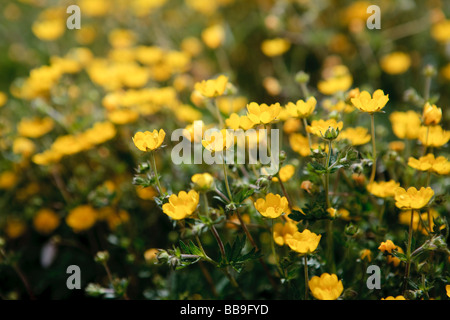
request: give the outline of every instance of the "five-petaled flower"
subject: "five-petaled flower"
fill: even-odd
[[[343,291],[343,287],[342,280],[338,279],[337,275],[333,274],[324,273],[319,277],[315,276],[309,280],[308,284],[312,294],[316,299],[321,300],[335,300],[339,298]]]
[[[169,202],[164,204],[162,207],[164,213],[170,217],[175,220],[181,220],[193,214],[197,207],[199,202],[199,194],[193,190],[188,191],[190,192],[180,191],[178,195],[172,194],[169,198]]]
[[[164,140],[166,132],[162,129],[161,128],[158,133],[157,129],[152,132],[147,131],[143,132],[137,132],[133,138],[132,139],[136,147],[140,150],[145,152],[147,151],[151,151],[155,150],[161,146]]]
[[[383,91],[379,89],[374,92],[372,97],[369,92],[365,91],[361,92],[358,97],[352,98],[351,101],[355,107],[361,111],[365,112],[370,113],[380,112],[385,106],[389,100],[388,95],[385,95]]]

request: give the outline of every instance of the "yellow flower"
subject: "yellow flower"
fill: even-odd
[[[418,135],[418,139],[421,141],[424,146],[431,147],[440,147],[446,144],[450,139],[450,131],[445,131],[441,126],[438,125],[434,126],[424,126],[420,127]]]
[[[405,148],[405,143],[402,141],[393,141],[389,143],[389,149],[395,151],[400,152],[404,150]]]
[[[273,227],[273,238],[276,244],[280,246],[287,244],[287,240],[292,237],[294,233],[298,232],[298,229],[296,223],[288,221],[285,224],[281,223],[276,223]]]
[[[305,118],[309,116],[313,113],[317,103],[317,101],[314,97],[310,97],[306,102],[302,100],[298,100],[295,104],[291,102],[289,102],[286,106],[286,108],[292,117]]]
[[[225,30],[223,26],[219,24],[215,24],[203,30],[201,34],[201,37],[203,41],[208,47],[212,49],[216,49],[222,45],[224,43],[225,39]]]
[[[381,252],[386,253],[387,251],[388,255],[387,257],[388,263],[392,263],[395,267],[399,266],[399,265],[401,261],[400,259],[392,255],[391,256],[392,250],[396,250],[401,253],[404,253],[401,247],[395,245],[391,240],[387,240],[386,242],[382,242],[378,248]]]
[[[83,133],[78,136],[78,140],[85,140],[87,144],[95,144],[93,145],[101,144],[113,138],[116,134],[116,130],[113,124],[107,121],[102,122],[98,122],[94,124],[92,128],[88,129]]]
[[[176,106],[174,110],[175,111],[175,115],[177,119],[183,122],[188,122],[192,123],[192,122],[201,120],[202,117],[202,113],[189,105],[181,104],[183,105]]]
[[[316,299],[323,300],[335,300],[339,298],[343,291],[343,287],[342,280],[338,280],[338,277],[334,274],[323,273],[320,277],[314,276],[308,283],[310,289],[312,294]]]
[[[144,253],[144,257],[147,262],[154,262],[158,259],[157,258],[158,249],[153,248],[146,250]]]
[[[118,228],[121,225],[129,221],[130,217],[128,212],[122,209],[118,210],[113,209],[110,213],[110,214],[106,216],[106,221],[110,230],[114,230]]]
[[[17,129],[19,134],[24,137],[32,138],[36,138],[40,137],[44,135],[53,129],[54,125],[54,121],[48,117],[43,118],[24,119],[19,122]]]
[[[54,231],[60,224],[60,219],[58,215],[52,210],[44,208],[38,211],[33,219],[33,225],[36,231],[44,235],[48,235]]]
[[[190,140],[191,142],[200,143],[203,137],[205,129],[206,131],[206,126],[201,119],[200,121],[197,121],[192,124],[187,125],[183,130],[183,136]]]
[[[299,133],[294,133],[289,136],[289,142],[292,149],[294,151],[300,154],[301,156],[306,157],[310,155],[311,151],[309,145],[308,138]]]
[[[110,32],[108,36],[108,40],[112,47],[115,48],[128,48],[134,45],[136,41],[136,34],[130,30],[124,29],[115,29]]]
[[[195,190],[191,190],[187,193],[184,191],[179,192],[178,195],[172,194],[169,198],[169,202],[164,204],[162,208],[164,213],[170,217],[175,220],[181,220],[191,215],[196,209],[198,205],[199,201],[199,195]]]
[[[274,219],[278,217],[282,214],[288,211],[289,207],[288,206],[288,202],[286,197],[282,197],[277,194],[270,193],[266,195],[265,199],[260,198],[253,204],[258,212],[265,217]]]
[[[50,149],[38,154],[36,154],[32,157],[32,161],[37,164],[39,165],[43,165],[44,166],[59,162],[63,155],[59,152]]]
[[[413,230],[417,230],[421,231],[423,235],[428,235],[427,229],[423,225],[424,222],[430,231],[433,231],[434,227],[434,223],[433,219],[439,217],[439,213],[434,209],[428,209],[431,217],[431,223],[429,226],[428,212],[421,213],[413,209],[413,225],[412,223]],[[411,210],[403,210],[399,215],[399,223],[409,226],[411,222]],[[446,228],[442,224],[441,229]]]
[[[369,249],[365,249],[361,251],[360,252],[360,256],[361,260],[368,260],[366,261],[371,262],[372,258],[372,253]]]
[[[232,134],[226,129],[223,129],[219,131],[221,132],[216,131],[211,133],[210,137],[206,137],[206,139],[202,140],[202,145],[208,150],[212,152],[220,152],[225,150],[229,148],[234,142],[234,138]]]
[[[82,13],[92,17],[98,17],[106,15],[109,11],[110,7],[109,4],[110,4],[108,0],[81,0],[77,3],[80,7]]]
[[[393,197],[395,194],[394,190],[401,185],[397,182],[393,180],[391,180],[387,182],[382,181],[380,182],[373,182],[368,184],[367,186],[367,190],[372,194],[378,197],[382,198]]]
[[[191,177],[191,181],[198,187],[201,189],[210,189],[214,181],[213,177],[208,173],[198,173],[200,174],[195,174]]]
[[[18,180],[18,176],[12,171],[5,171],[1,173],[0,174],[0,189],[8,189],[12,188],[16,184]]]
[[[241,96],[237,97],[230,97],[224,96],[222,97],[218,97],[216,100],[217,105],[220,111],[225,114],[229,114],[236,113],[243,109],[247,105],[248,101],[246,97]]]
[[[427,102],[424,107],[422,116],[424,125],[428,126],[431,125],[438,125],[442,118],[442,109],[437,107],[436,105],[431,105],[431,104]]]
[[[426,206],[435,193],[430,187],[425,188],[423,186],[419,191],[415,187],[411,187],[406,190],[400,187],[397,187],[394,192],[395,193],[394,197],[396,202],[395,204],[398,208],[403,209],[420,209]]]
[[[280,94],[282,90],[281,84],[280,83],[276,78],[272,77],[265,77],[263,80],[263,86],[269,95],[274,96],[276,96]]]
[[[431,153],[417,159],[410,157],[408,160],[408,165],[411,167],[420,171],[428,171],[443,175],[450,173],[450,163],[447,158],[442,156],[435,158],[435,156]]]
[[[64,34],[66,26],[64,19],[56,18],[49,19],[39,20],[33,23],[32,30],[33,34],[41,40],[48,41],[53,41],[58,39]]]
[[[225,75],[221,75],[216,79],[204,80],[195,84],[194,88],[198,91],[205,97],[212,98],[223,95],[227,86],[228,82],[228,77],[224,76]]]
[[[35,152],[35,144],[29,139],[23,137],[19,137],[15,139],[14,138],[13,147],[13,153],[23,155],[24,157],[28,157]]]
[[[337,210],[335,208],[331,208],[331,207],[326,210],[328,213],[329,213],[330,217],[334,218],[336,216]]]
[[[446,285],[446,293],[449,298],[450,298],[450,285]]]
[[[355,107],[361,111],[366,112],[371,114],[375,112],[380,112],[385,106],[389,100],[388,95],[385,95],[383,91],[379,89],[374,92],[372,97],[366,90],[361,92],[358,97],[350,99]]]
[[[321,119],[319,120],[314,120],[310,123],[312,124],[306,128],[308,132],[320,137],[323,137],[329,128],[331,128],[335,130],[335,131],[340,130],[338,131],[342,130],[343,126],[343,121],[337,122],[333,119],[325,120]]]
[[[338,140],[346,139],[350,141],[350,143],[354,146],[362,145],[367,143],[371,140],[371,136],[367,129],[363,127],[358,127],[354,128],[346,128],[345,130],[341,131],[338,137]]]
[[[392,75],[396,75],[405,73],[409,69],[411,65],[411,60],[410,56],[406,53],[402,52],[393,52],[382,57],[380,64],[382,69],[387,73]]]
[[[322,93],[326,95],[332,95],[338,92],[344,92],[348,90],[351,86],[353,82],[352,76],[351,76],[347,67],[343,65],[335,65],[325,70],[326,76],[324,80],[319,81],[318,85],[318,90]]]
[[[151,187],[148,187],[144,188],[138,187],[137,189],[136,187],[136,192],[139,198],[145,200],[152,200],[156,197],[158,196],[158,192],[155,188]]]
[[[392,127],[394,134],[400,139],[417,139],[421,122],[420,115],[411,110],[406,112],[392,112],[389,117]]]
[[[437,41],[442,43],[446,43],[450,41],[450,20],[443,20],[433,25],[431,29],[431,34],[433,38]]]
[[[276,120],[282,109],[279,103],[276,103],[269,106],[264,103],[260,105],[254,102],[247,105],[247,116],[255,125],[262,124],[266,124],[270,123],[275,120]]]
[[[27,228],[25,223],[21,220],[17,218],[10,218],[12,219],[7,219],[5,228],[5,232],[9,239],[14,239],[18,238],[24,234]]]
[[[155,130],[152,132],[147,131],[143,132],[137,132],[133,138],[133,141],[135,145],[139,150],[144,151],[152,151],[160,147],[162,144],[164,140],[165,136],[165,131],[161,128],[160,131]]]
[[[108,112],[107,116],[110,121],[115,124],[121,125],[131,123],[137,121],[139,116],[139,113],[135,111],[127,109],[119,109]]]
[[[8,99],[7,95],[4,93],[0,91],[0,107],[4,106],[6,103]]]
[[[292,236],[287,238],[286,241],[287,244],[292,250],[301,254],[308,254],[313,252],[316,250],[321,239],[321,235],[316,234],[307,229],[302,232],[295,232]]]
[[[95,209],[90,205],[81,205],[71,210],[66,218],[66,222],[68,226],[72,228],[73,231],[77,233],[88,229],[92,227],[96,222],[97,213]]]
[[[298,131],[302,126],[301,120],[296,118],[290,118],[286,120],[285,121],[283,125],[283,131],[289,135],[290,134]]]
[[[274,39],[266,40],[262,42],[261,47],[262,52],[267,56],[270,57],[280,56],[290,49],[291,43],[286,39],[280,38],[276,38]]]
[[[394,296],[389,296],[385,298],[381,298],[381,300],[406,300],[404,296],[400,295],[399,296],[393,297]]]
[[[295,168],[293,165],[289,164],[280,168],[279,173],[280,178],[282,182],[286,182],[287,181],[293,176],[295,172]]]

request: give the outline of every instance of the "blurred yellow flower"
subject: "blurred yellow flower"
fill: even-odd
[[[221,129],[223,130],[212,132],[210,136],[211,137],[206,137],[202,141],[202,145],[208,150],[212,152],[220,152],[225,150],[229,148],[234,142],[234,136],[226,129]]]
[[[90,205],[81,205],[76,207],[70,211],[66,218],[66,222],[69,227],[76,233],[89,229],[96,223],[97,211]]]
[[[286,120],[285,121],[283,125],[283,131],[289,135],[296,132],[302,127],[302,123],[300,119],[294,118],[290,118]]]
[[[111,31],[110,30],[108,37],[109,42],[113,48],[128,48],[134,45],[136,41],[137,36],[136,35],[133,31],[125,29],[115,29]]]
[[[48,117],[43,118],[23,119],[19,122],[17,128],[18,132],[21,136],[31,138],[36,138],[40,137],[44,135],[53,129],[54,125],[54,121]]]
[[[158,259],[157,258],[158,249],[153,248],[146,250],[144,253],[144,257],[147,262],[154,262]]]
[[[294,251],[301,254],[308,254],[313,252],[316,250],[321,239],[321,235],[316,234],[307,229],[302,232],[295,232],[292,236],[287,238],[286,241],[287,245]]]
[[[108,112],[107,116],[108,120],[115,124],[121,125],[131,123],[137,121],[139,117],[139,113],[133,110],[125,109],[119,109]]]
[[[14,139],[13,146],[13,153],[23,155],[21,156],[27,157],[31,156],[34,153],[35,149],[35,144],[30,139],[22,137],[17,137],[19,138]]]
[[[195,190],[191,190],[187,193],[184,191],[179,192],[178,195],[172,194],[169,198],[169,202],[164,204],[162,207],[164,213],[170,217],[175,220],[181,220],[193,214],[197,207],[199,202],[199,195]]]
[[[224,96],[222,97],[218,97],[216,100],[217,105],[220,111],[225,114],[229,114],[236,113],[245,108],[248,102],[247,98],[242,96],[232,97]]]
[[[224,42],[225,40],[225,36],[226,36],[224,27],[220,24],[215,24],[203,30],[201,34],[201,37],[203,41],[208,47],[212,49],[216,49],[221,46]]]
[[[59,18],[54,18],[52,19],[38,20],[32,24],[32,30],[33,34],[41,40],[48,41],[53,41],[59,39],[64,33],[66,29],[66,20]]]
[[[387,259],[388,263],[392,263],[395,267],[398,267],[401,261],[399,258],[395,257],[391,254],[392,250],[396,250],[400,253],[404,253],[404,252],[401,247],[395,245],[391,240],[387,240],[386,242],[382,242],[378,248],[381,252],[386,253],[388,253]]]
[[[371,262],[372,258],[372,253],[369,249],[365,249],[360,251],[360,256],[361,260],[368,260],[366,261]]]
[[[318,120],[313,120],[309,126],[305,129],[309,132],[319,137],[324,137],[325,134],[329,128],[331,128],[337,131],[338,130],[342,130],[343,126],[343,122],[341,121],[337,122],[337,121],[333,119],[325,120],[322,119]]]
[[[202,113],[198,110],[191,106],[187,104],[183,104],[175,107],[174,112],[175,110],[175,115],[177,119],[183,122],[193,123],[195,121],[200,121],[202,117]]]
[[[450,20],[444,20],[434,24],[431,28],[431,34],[433,38],[437,41],[445,44],[449,42],[450,40]]]
[[[36,231],[39,233],[44,235],[48,235],[52,233],[60,224],[60,218],[53,210],[45,208],[39,210],[36,214],[33,219],[33,225]]]
[[[86,145],[88,148],[90,144],[98,145],[103,143],[113,138],[116,134],[116,130],[114,126],[111,122],[106,121],[102,122],[98,122],[94,124],[92,128],[87,129],[86,131],[82,133],[77,136],[79,139],[86,140]]]
[[[394,134],[400,139],[418,139],[419,129],[421,127],[421,123],[420,114],[411,110],[405,112],[400,112],[396,111],[391,113],[389,117],[392,127]]]
[[[367,143],[371,140],[371,136],[367,129],[363,127],[358,127],[354,128],[346,128],[345,130],[341,131],[338,137],[338,140],[347,139],[354,146],[362,145]]]
[[[372,97],[369,92],[365,91],[361,92],[358,97],[350,99],[355,107],[361,111],[369,113],[380,112],[385,106],[389,100],[388,95],[385,95],[383,91],[379,89],[374,92]]]
[[[449,298],[450,298],[450,285],[446,285],[446,293]]]
[[[335,300],[339,298],[343,291],[343,287],[342,280],[338,280],[337,275],[333,274],[324,273],[319,277],[315,276],[309,280],[308,284],[312,294],[316,299],[321,300]]]
[[[158,196],[158,192],[155,188],[151,187],[141,188],[143,187],[137,187],[136,190],[136,192],[139,198],[145,200],[152,200],[156,197]]]
[[[394,296],[389,296],[385,298],[381,298],[381,300],[406,300],[404,296],[400,295],[399,296],[393,297]]]
[[[434,126],[423,126],[419,128],[418,138],[423,145],[429,147],[435,147],[439,148],[446,144],[450,139],[450,131],[445,131],[439,124]]]
[[[280,246],[287,244],[287,240],[292,237],[294,233],[298,232],[298,229],[296,223],[288,221],[285,223],[276,223],[273,227],[273,238],[276,244]]]
[[[400,183],[393,180],[389,180],[391,181],[383,182],[385,181],[375,182],[369,183],[367,186],[367,190],[372,194],[378,197],[382,198],[393,197],[395,194],[394,190],[400,186]]]
[[[408,160],[408,165],[413,168],[420,171],[428,171],[443,175],[450,173],[450,163],[445,156],[440,156],[435,158],[434,154],[429,153],[425,156],[421,157],[418,159],[411,157]]]
[[[429,187],[426,188],[422,187],[419,191],[415,187],[411,187],[406,190],[403,188],[399,187],[394,190],[394,194],[395,193],[394,197],[396,202],[395,204],[398,208],[403,209],[420,209],[426,206],[432,197],[433,197],[434,193],[433,189]]]
[[[288,208],[288,202],[286,197],[282,197],[278,194],[268,193],[265,198],[261,198],[254,202],[254,205],[257,211],[264,217],[274,219],[278,217],[287,212]]]
[[[191,177],[191,181],[198,187],[205,190],[208,189],[210,189],[214,181],[213,177],[208,173],[198,173],[200,174],[195,174]]]
[[[422,120],[423,118],[423,123],[425,126],[436,125],[441,121],[442,117],[442,109],[437,107],[436,105],[431,105],[431,104],[427,102],[424,107],[423,111]]]
[[[314,111],[317,103],[317,101],[314,97],[310,97],[306,102],[302,100],[298,100],[295,104],[291,102],[289,102],[286,106],[287,111],[289,112],[292,117],[305,118],[309,117]]]
[[[395,151],[400,152],[404,150],[405,148],[405,143],[402,141],[393,141],[389,143],[389,149]]]
[[[4,171],[0,173],[0,189],[9,189],[13,187],[18,181],[18,177],[16,173],[12,171]]]
[[[430,208],[428,212],[421,213],[413,209],[413,221],[412,226],[413,230],[421,231],[423,235],[428,235],[427,228],[432,232],[435,225],[433,220],[438,217],[439,217],[439,213],[434,209]],[[411,210],[403,210],[399,215],[399,223],[404,225],[409,226],[411,222]],[[441,229],[445,228],[445,225],[441,225]],[[428,219],[428,214],[430,214],[431,220]],[[426,227],[423,225],[425,223]]]
[[[181,50],[186,53],[190,55],[192,57],[198,56],[203,50],[203,45],[201,41],[198,38],[194,37],[188,37],[183,39],[180,45]]]
[[[393,52],[382,57],[380,63],[382,69],[385,72],[392,75],[396,75],[405,73],[411,66],[411,59],[408,53],[401,52]]]
[[[274,38],[276,39],[271,39],[263,41],[261,45],[261,49],[264,54],[269,57],[273,57],[282,55],[283,54],[289,50],[291,46],[291,44],[287,39],[281,38]]]
[[[8,97],[5,93],[0,91],[0,107],[4,106],[6,103],[8,99]]]
[[[6,221],[5,232],[8,238],[13,239],[14,239],[18,238],[24,234],[27,228],[25,222],[18,218],[8,218]]]
[[[147,151],[151,151],[155,150],[161,146],[164,140],[166,134],[164,130],[160,128],[159,133],[156,129],[151,132],[147,131],[143,132],[137,132],[133,138],[134,139],[132,139],[136,147],[140,150],[145,152]]]
[[[326,75],[324,80],[319,81],[317,87],[320,92],[326,95],[332,95],[338,92],[344,92],[348,90],[351,86],[353,82],[353,77],[351,76],[347,67],[343,65],[335,65],[326,69],[324,73]]]
[[[223,95],[227,86],[228,82],[228,77],[224,76],[225,75],[220,75],[219,77],[215,79],[205,80],[198,82],[194,85],[195,90],[199,91],[204,97],[213,98]]]
[[[37,164],[40,165],[46,166],[55,163],[59,162],[63,155],[63,154],[60,153],[50,149],[38,154],[36,154],[32,157],[32,161]]]
[[[285,182],[289,180],[295,173],[295,168],[293,165],[289,164],[282,166],[279,171],[279,175],[282,182]]]
[[[309,145],[308,138],[299,133],[296,133],[289,135],[289,142],[292,149],[294,151],[300,154],[301,156],[306,157],[310,155],[311,153],[310,147]]]
[[[78,4],[80,7],[82,13],[87,15],[88,16],[93,17],[97,17],[104,16],[109,12],[111,7],[109,1],[107,0],[78,0]]]

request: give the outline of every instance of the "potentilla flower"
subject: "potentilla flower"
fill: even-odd
[[[295,168],[293,165],[289,164],[280,168],[279,173],[280,178],[282,182],[285,182],[289,180],[293,176],[295,172]]]
[[[424,146],[431,147],[440,147],[446,144],[450,139],[450,131],[445,131],[439,124],[434,126],[424,126],[420,127],[419,131],[418,138]]]
[[[395,193],[394,197],[396,202],[395,204],[398,208],[403,209],[420,209],[426,206],[434,194],[434,190],[429,187],[425,188],[423,187],[418,191],[415,187],[411,187],[406,190],[403,188],[399,187],[394,190],[394,194]]]
[[[310,289],[312,294],[316,299],[323,300],[335,300],[339,298],[343,291],[343,287],[342,280],[338,279],[337,275],[333,274],[323,273],[320,277],[314,276],[308,283]]]
[[[317,248],[321,238],[321,236],[314,233],[307,229],[302,232],[295,232],[292,236],[287,238],[286,241],[287,244],[292,250],[301,254],[308,254],[314,252]]]
[[[196,83],[194,87],[197,91],[201,93],[204,97],[210,98],[214,98],[223,95],[226,89],[228,82],[228,77],[224,76],[225,75],[220,75],[219,77],[215,79],[205,80]]]
[[[399,296],[393,297],[394,296],[389,296],[385,298],[381,298],[381,300],[406,300],[404,296],[400,295]]]
[[[44,208],[38,211],[33,219],[33,225],[36,231],[44,235],[48,235],[54,231],[59,225],[60,223],[60,219],[58,215],[52,210]]]
[[[427,212],[421,213],[413,209],[413,219],[412,226],[413,230],[421,231],[423,235],[428,235],[427,229],[423,225],[422,221],[427,225],[429,230],[433,231],[435,225],[433,220],[438,217],[439,217],[439,213],[434,209],[430,208]],[[411,210],[403,210],[399,215],[399,223],[409,226],[411,222]],[[432,216],[431,217],[431,221],[428,220],[428,215]],[[445,225],[441,225],[441,229],[445,228]],[[428,225],[430,221],[432,223]]]
[[[442,43],[446,43],[450,42],[450,20],[443,20],[433,25],[431,29],[431,34],[433,38],[437,41]]]
[[[376,112],[380,112],[385,106],[389,100],[388,95],[385,95],[383,91],[379,89],[374,92],[372,97],[369,92],[365,91],[361,92],[358,97],[350,99],[355,107],[361,111],[366,112],[371,114]]]
[[[369,249],[365,249],[360,251],[360,256],[361,260],[368,260],[366,261],[371,262],[372,258],[372,253]]]
[[[341,140],[345,139],[349,141],[354,146],[362,145],[367,143],[371,140],[371,136],[367,129],[363,127],[357,127],[355,128],[347,128],[339,133],[338,141],[339,140]]]
[[[404,150],[405,148],[405,143],[402,141],[393,141],[389,143],[389,149],[395,151],[400,152]]]
[[[156,129],[152,132],[148,131],[142,132],[137,132],[133,138],[133,141],[136,147],[140,150],[146,152],[155,150],[161,146],[164,140],[166,134],[164,130],[160,128],[159,133]]]
[[[322,93],[326,95],[332,95],[338,92],[344,92],[348,90],[351,86],[353,82],[353,78],[350,73],[347,67],[343,65],[337,65],[325,70],[326,76],[324,80],[319,81],[318,86],[318,90]]]
[[[408,160],[408,165],[413,168],[420,171],[428,171],[443,175],[450,173],[450,163],[446,157],[440,156],[435,158],[434,154],[429,153],[425,156],[421,157],[418,159],[411,157]]]
[[[225,114],[229,114],[236,113],[240,111],[245,108],[248,103],[248,102],[247,98],[242,96],[233,97],[225,96],[221,96],[223,97],[218,97],[216,100],[217,105],[220,111]]]
[[[44,135],[52,130],[54,126],[54,121],[48,117],[41,118],[25,119],[21,120],[17,128],[19,134],[24,137],[33,138],[38,138]]]
[[[442,118],[442,109],[437,107],[436,105],[431,105],[431,104],[427,102],[424,107],[423,112],[422,118],[423,120],[423,124],[427,126],[432,125],[438,125]]]
[[[392,127],[394,134],[400,139],[417,139],[419,132],[419,128],[421,127],[421,123],[420,114],[414,111],[410,110],[405,112],[392,112],[389,117]]]
[[[450,298],[450,285],[446,285],[446,293],[449,298]]]
[[[255,207],[258,212],[265,217],[274,219],[287,212],[289,208],[287,198],[279,196],[278,194],[268,193],[264,199],[262,198],[258,199],[254,204]]]
[[[191,181],[198,187],[205,190],[210,189],[214,181],[213,177],[208,173],[197,173],[199,174],[195,174],[191,177]]]
[[[287,39],[279,38],[274,38],[276,39],[265,40],[261,45],[261,49],[264,54],[269,57],[273,57],[282,55],[283,54],[290,49],[291,44]]]
[[[212,132],[209,137],[205,137],[205,138],[206,139],[202,140],[202,145],[208,150],[212,152],[220,152],[225,150],[232,146],[234,142],[234,137],[232,133],[228,132],[228,130],[227,129],[223,129],[219,131]]]
[[[286,106],[287,111],[289,112],[291,116],[301,118],[306,118],[311,115],[314,111],[317,103],[317,101],[314,97],[310,97],[306,102],[302,100],[298,100],[295,104],[291,102],[289,102]]]
[[[287,240],[292,237],[294,233],[298,232],[297,224],[293,222],[289,221],[285,223],[276,223],[273,227],[273,238],[276,244],[280,246],[287,244]]]
[[[325,136],[329,130],[331,130],[338,134],[343,127],[343,122],[341,121],[337,122],[337,121],[333,119],[325,120],[322,119],[318,120],[314,120],[310,123],[312,124],[306,128],[308,132],[320,137],[325,138],[327,138]]]
[[[282,109],[279,103],[276,103],[269,106],[264,103],[260,105],[254,102],[247,105],[247,116],[255,125],[262,124],[267,124],[272,122],[276,120],[280,113]]]
[[[380,60],[380,65],[384,72],[392,75],[396,75],[405,73],[409,69],[411,65],[411,59],[408,53],[400,52],[393,52],[382,57],[381,62]]]
[[[170,217],[175,220],[181,220],[193,214],[197,207],[199,202],[199,195],[195,190],[191,190],[187,193],[184,191],[179,191],[178,195],[172,194],[169,198],[169,202],[164,204],[162,207],[164,213]]]
[[[226,33],[224,27],[220,24],[215,24],[203,30],[201,34],[201,37],[203,41],[209,48],[214,49],[215,49],[221,46],[225,40]]]
[[[377,182],[373,182],[368,184],[367,186],[367,190],[372,194],[378,197],[382,198],[393,197],[395,194],[395,189],[399,187],[400,185],[401,184],[393,180],[389,180],[391,181],[383,182],[385,181]]]
[[[294,133],[289,136],[289,142],[292,149],[294,151],[300,154],[301,156],[306,157],[310,155],[311,154],[311,150],[309,145],[308,138],[299,133]]]
[[[66,218],[66,222],[68,226],[72,228],[73,231],[77,233],[91,228],[96,222],[97,215],[97,211],[90,205],[81,205],[71,210]]]
[[[388,254],[387,259],[388,263],[392,264],[396,267],[398,267],[401,261],[400,259],[392,255],[392,250],[396,250],[400,253],[404,253],[403,249],[400,247],[395,245],[391,240],[387,240],[386,242],[382,242],[378,248],[381,252],[386,253]]]
[[[248,130],[252,128],[255,124],[246,116],[245,115],[241,116],[235,113],[232,113],[225,121],[226,126],[231,129],[236,130],[240,128],[244,130]]]

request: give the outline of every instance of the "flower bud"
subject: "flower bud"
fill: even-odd
[[[300,84],[304,83],[305,84],[309,82],[310,78],[310,76],[306,73],[303,71],[299,71],[295,76],[295,81]]]
[[[98,263],[106,263],[109,259],[109,253],[106,251],[100,251],[99,253],[98,251],[94,259]]]
[[[337,138],[339,134],[339,128],[336,128],[336,129],[330,126],[323,135],[323,138],[329,140],[333,140]]]
[[[167,262],[170,257],[170,256],[167,251],[160,249],[156,255],[158,262],[163,263]]]
[[[425,66],[423,70],[423,74],[427,77],[434,77],[437,73],[437,71],[435,67],[431,65],[426,65],[428,66]]]

